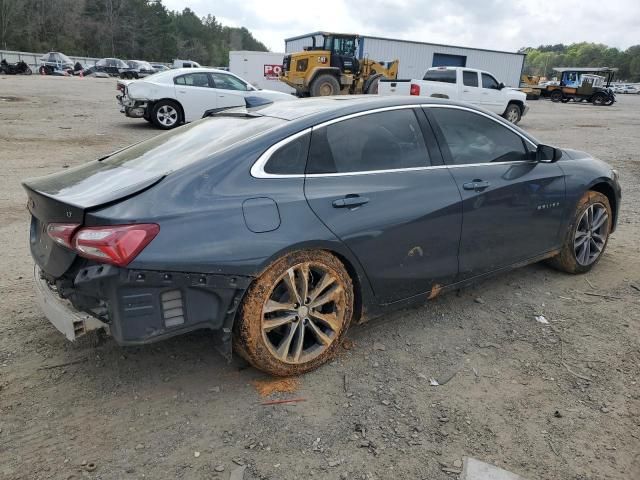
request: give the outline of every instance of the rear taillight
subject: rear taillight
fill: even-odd
[[[419,96],[420,94],[420,86],[412,83],[410,86],[410,95],[415,96]]]
[[[52,223],[47,225],[47,234],[52,240],[58,244],[67,248],[72,249],[72,243],[71,243],[73,235],[80,226],[79,224],[56,223]]]
[[[136,224],[134,225],[118,225],[82,228],[73,236],[72,247],[79,255],[91,259],[120,266],[125,266],[133,260],[155,237],[161,228],[156,224]]]

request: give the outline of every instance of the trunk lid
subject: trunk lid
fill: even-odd
[[[162,179],[165,175],[161,173],[106,164],[97,161],[52,175],[25,180],[23,184],[28,196],[27,206],[32,216],[30,228],[30,250],[35,261],[42,271],[51,276],[57,278],[64,274],[72,264],[78,254],[53,241],[46,232],[49,223],[63,223],[83,225],[86,211],[127,198],[153,185]]]

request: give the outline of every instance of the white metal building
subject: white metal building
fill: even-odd
[[[257,88],[281,91],[287,93],[294,93],[295,89],[280,81],[279,74],[282,68],[282,62],[285,54],[281,53],[254,51],[229,51],[229,71],[243,78]]]
[[[368,36],[359,36],[359,43],[358,58],[368,57],[373,60],[388,62],[396,59],[400,59],[398,78],[422,78],[426,70],[434,66],[463,66],[485,70],[494,74],[498,80],[509,86],[518,87],[524,64],[526,54],[474,48],[453,46]],[[289,53],[302,50],[306,46],[312,46],[312,37],[316,37],[316,46],[322,46],[322,32],[313,32],[308,34],[285,39],[285,52]]]

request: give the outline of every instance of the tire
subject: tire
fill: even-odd
[[[340,86],[337,79],[333,75],[329,74],[321,74],[313,80],[312,85],[311,83],[310,93],[312,97],[323,96],[335,95],[339,94],[340,90]]]
[[[43,65],[39,67],[39,74],[42,75],[48,75],[47,68]]]
[[[521,109],[517,104],[509,103],[503,115],[505,119],[514,124],[517,124],[521,119],[521,113],[522,115]]]
[[[563,93],[559,90],[553,90],[550,95],[550,98],[552,102],[556,103],[561,101],[563,97]]]
[[[31,68],[29,66],[24,72],[25,75],[32,75],[32,73],[33,73]]]
[[[245,294],[234,328],[233,344],[235,350],[253,366],[258,369],[275,376],[287,376],[303,374],[316,368],[333,358],[346,333],[353,315],[354,297],[352,281],[343,264],[333,255],[325,251],[308,250],[290,253],[275,262],[256,279]]]
[[[561,99],[561,102],[563,103],[567,103],[572,99],[568,98],[565,97]],[[578,102],[580,100],[574,99],[574,101]]]
[[[168,130],[176,127],[183,121],[181,109],[178,103],[171,100],[161,100],[154,105],[151,115],[151,120],[155,127],[165,130]]]
[[[578,203],[574,216],[568,229],[559,254],[549,260],[550,265],[559,270],[573,274],[587,273],[598,263],[606,248],[612,224],[612,211],[608,198],[600,192],[588,191],[583,196]],[[597,228],[589,227],[590,220],[592,226],[597,222],[601,222]],[[591,252],[591,248],[596,248],[597,252]],[[601,214],[605,215],[602,220]]]
[[[384,78],[382,74],[377,74],[369,77],[364,84],[363,89],[363,94],[377,94],[378,92],[379,82],[381,78]]]
[[[593,105],[599,106],[601,105],[605,105],[607,101],[607,99],[605,95],[601,93],[597,93],[592,97],[592,101]]]

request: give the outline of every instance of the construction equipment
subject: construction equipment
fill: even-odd
[[[312,46],[304,48],[303,52],[295,52],[284,57],[280,80],[296,89],[297,95],[301,97],[312,96],[321,96],[343,94],[377,93],[378,82],[381,78],[396,79],[398,74],[399,60],[395,60],[387,63],[375,61],[368,58],[359,59],[357,55],[359,44],[359,36],[351,34],[324,33],[319,34],[323,37],[323,46],[316,46],[316,37],[312,36]]]
[[[521,77],[520,86],[519,90],[526,94],[526,100],[537,100],[540,98],[542,89],[539,85],[541,78],[540,76],[527,75],[523,74]]]
[[[548,85],[543,95],[548,96],[552,102],[559,102],[566,103],[572,100],[575,102],[587,101],[596,105],[612,105],[615,101],[615,96],[610,86],[611,81],[615,73],[619,69],[606,67],[596,68],[587,67],[589,68],[554,68],[553,70],[561,74],[561,79],[559,85]],[[599,73],[604,75],[597,75]]]

